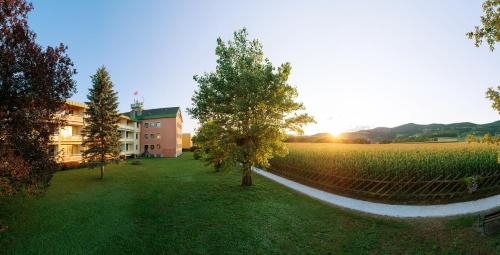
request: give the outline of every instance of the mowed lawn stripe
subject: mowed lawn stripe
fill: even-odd
[[[189,152],[179,158],[165,159],[142,159],[142,165],[133,165],[129,162],[107,166],[104,180],[98,180],[98,170],[80,169],[57,172],[47,193],[39,198],[16,197],[2,200],[0,218],[10,228],[0,234],[1,253],[30,254],[129,254],[133,253],[196,254],[290,253],[303,254],[418,253],[457,253],[478,250],[487,254],[500,251],[498,237],[481,237],[472,230],[472,217],[445,220],[403,221],[373,217],[332,207],[287,189],[280,185],[255,175],[255,185],[248,188],[239,186],[241,179],[239,171],[216,173],[199,161],[194,160]]]

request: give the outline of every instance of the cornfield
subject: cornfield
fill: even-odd
[[[500,165],[498,161],[499,146],[494,145],[471,143],[384,144],[379,145],[373,144],[364,145],[352,144],[321,144],[293,143],[288,145],[290,153],[285,157],[272,159],[269,170],[275,173],[324,190],[335,191],[345,194],[387,200],[395,200],[408,202],[417,201],[463,200],[474,195],[495,193],[500,188]]]

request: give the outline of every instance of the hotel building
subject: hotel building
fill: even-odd
[[[56,158],[57,162],[80,162],[82,159],[82,144],[83,140],[81,135],[81,131],[84,126],[84,112],[86,108],[85,104],[71,101],[67,101],[64,108],[64,113],[60,113],[66,118],[66,126],[60,128],[58,133],[52,136],[51,139],[50,150]]]
[[[143,103],[136,100],[131,106],[132,110],[128,113],[122,113],[139,124],[140,128],[140,155],[160,157],[176,157],[182,153],[182,124],[183,122],[181,112],[179,107],[160,108],[154,109],[143,110]]]
[[[179,107],[162,108],[146,110],[142,110],[142,102],[135,101],[132,105],[132,111],[128,113],[121,113],[117,125],[120,133],[120,156],[128,157],[137,155],[141,155],[159,157],[176,157],[182,153],[182,117]],[[50,149],[58,162],[66,163],[71,162],[82,162],[83,140],[81,132],[85,125],[84,118],[86,104],[70,101],[66,102],[64,115],[67,121],[66,126],[60,128],[59,132],[51,138],[51,144]]]

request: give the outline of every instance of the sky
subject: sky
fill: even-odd
[[[299,91],[298,101],[304,102],[307,112],[316,118],[317,123],[308,125],[305,129],[306,134],[328,132],[332,134],[380,126],[392,127],[407,123],[423,124],[465,122],[486,123],[498,120],[499,116],[485,97],[487,87],[500,85],[500,51],[490,52],[486,46],[477,49],[464,35],[480,23],[482,0],[361,1],[225,1],[83,0],[77,1],[33,0],[34,9],[29,16],[29,24],[38,36],[38,43],[45,45],[65,44],[78,72],[75,76],[78,91],[71,100],[84,102],[90,85],[90,76],[103,64],[108,70],[119,96],[121,112],[129,111],[136,90],[146,109],[177,106],[181,107],[184,121],[183,132],[193,132],[198,124],[186,113],[186,108],[191,106],[191,97],[197,86],[192,76],[215,70],[216,62],[215,49],[217,37],[230,41],[234,31],[246,27],[251,37],[259,39],[264,47],[264,54],[277,66],[285,62],[291,62],[292,72],[288,82]]]

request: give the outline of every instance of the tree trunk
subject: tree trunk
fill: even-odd
[[[101,164],[100,169],[100,179],[103,179],[104,171],[104,164]]]
[[[252,186],[251,169],[251,167],[245,167],[245,168],[242,179],[242,186]]]

